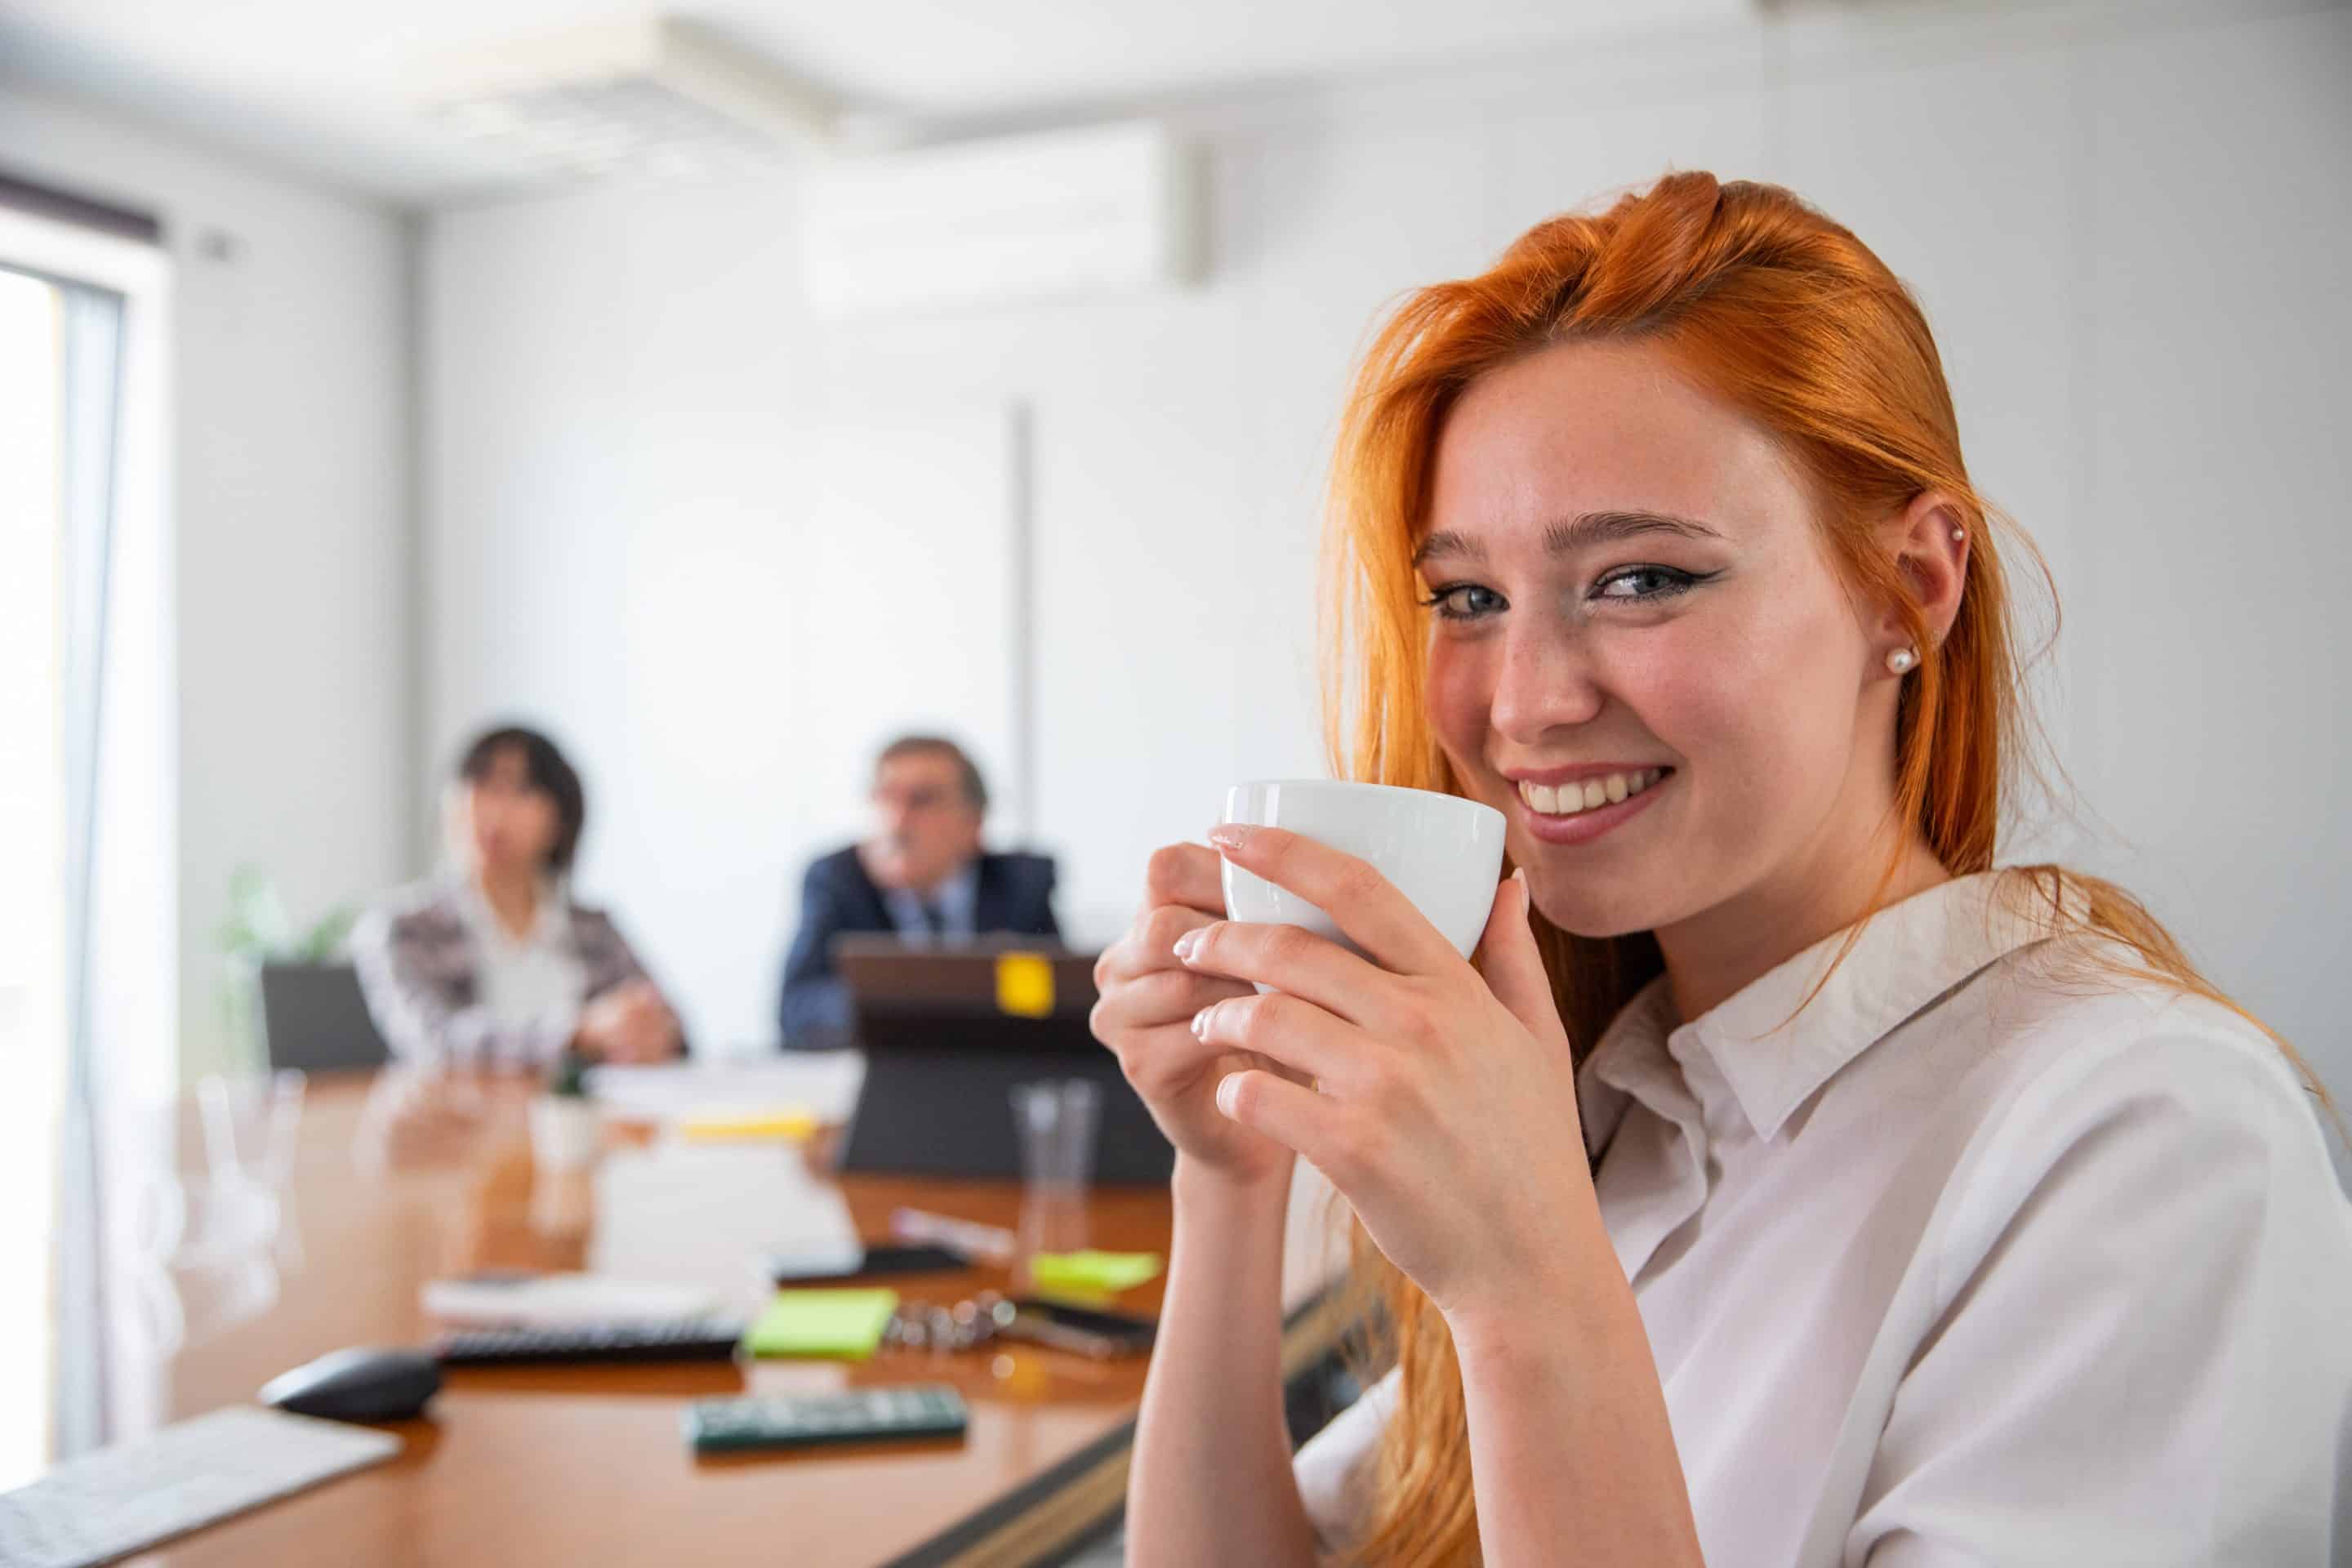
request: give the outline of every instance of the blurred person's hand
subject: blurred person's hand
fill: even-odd
[[[655,1063],[676,1055],[683,1044],[678,1021],[651,983],[639,979],[627,982],[593,1000],[582,1015],[575,1041],[583,1052],[603,1061],[627,1064]]]
[[[1204,1051],[1193,1033],[1194,1017],[1214,1002],[1255,994],[1248,983],[1187,970],[1173,951],[1179,936],[1225,919],[1219,856],[1202,845],[1165,846],[1150,857],[1143,908],[1127,934],[1102,954],[1095,973],[1099,997],[1090,1018],[1095,1037],[1110,1048],[1161,1131],[1188,1163],[1252,1188],[1289,1173],[1292,1150],[1224,1115],[1214,1103],[1217,1086],[1228,1073],[1246,1068],[1287,1069],[1246,1050]]]

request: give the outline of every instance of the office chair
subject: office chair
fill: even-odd
[[[369,1014],[354,969],[350,964],[268,962],[261,965],[260,984],[264,1031],[270,1065],[274,1069],[297,1068],[309,1072],[378,1068],[389,1062],[390,1051]]]

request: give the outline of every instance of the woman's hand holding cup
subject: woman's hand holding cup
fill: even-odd
[[[1225,918],[1220,856],[1202,844],[1179,844],[1156,850],[1150,862],[1143,908],[1129,931],[1103,953],[1094,973],[1099,997],[1090,1018],[1095,1036],[1118,1057],[1123,1071],[1184,1162],[1241,1185],[1258,1185],[1286,1177],[1295,1157],[1291,1149],[1223,1115],[1214,1100],[1219,1084],[1229,1073],[1246,1068],[1282,1070],[1270,1059],[1229,1047],[1205,1044],[1194,1035],[1193,1019],[1214,1002],[1253,994],[1249,984],[1189,971],[1175,952],[1180,937]]]

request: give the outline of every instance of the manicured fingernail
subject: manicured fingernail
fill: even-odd
[[[1191,1025],[1192,1030],[1196,1038],[1205,1040],[1207,1035],[1211,1015],[1213,1010],[1213,1005],[1209,1007],[1204,1007],[1195,1014]]]
[[[1524,887],[1526,883],[1524,867],[1514,868],[1511,879],[1517,881]]]
[[[1191,963],[1201,943],[1204,928],[1196,928],[1184,933],[1173,944],[1173,954],[1182,963]]]
[[[1222,851],[1238,851],[1245,843],[1249,829],[1248,825],[1223,822],[1212,828],[1208,834],[1209,843]]]
[[[1215,1095],[1216,1103],[1220,1111],[1230,1119],[1234,1115],[1234,1102],[1238,1093],[1238,1073],[1229,1074],[1220,1081]]]

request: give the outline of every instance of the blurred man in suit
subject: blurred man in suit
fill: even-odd
[[[931,735],[907,735],[890,742],[878,755],[872,795],[877,829],[867,839],[816,859],[804,874],[800,925],[785,963],[778,1020],[788,1047],[820,1047],[845,1043],[851,1023],[846,988],[835,972],[830,950],[835,936],[854,932],[894,934],[909,942],[953,942],[998,932],[1055,937],[1059,932],[1050,902],[1056,871],[1050,857],[982,852],[982,829],[988,802],[985,782],[976,765],[953,741]]]

